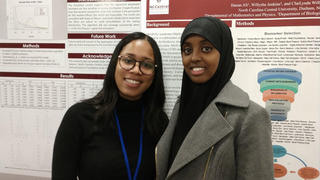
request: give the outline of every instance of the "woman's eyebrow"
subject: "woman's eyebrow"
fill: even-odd
[[[135,54],[131,53],[125,53],[125,55],[131,57],[131,58],[135,58],[137,60],[147,60],[152,61],[153,59],[149,57],[145,57],[137,58],[137,56]]]
[[[189,45],[192,43],[185,41],[182,45],[182,46]]]
[[[200,43],[210,43],[211,44],[208,40],[204,39],[205,40],[201,40]]]

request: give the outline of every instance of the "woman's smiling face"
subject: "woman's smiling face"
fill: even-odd
[[[115,81],[119,91],[119,95],[123,98],[130,100],[136,100],[141,98],[143,94],[151,85],[153,81],[154,76],[154,72],[150,75],[145,75],[140,71],[139,66],[140,63],[136,63],[136,65],[130,70],[126,70],[122,68],[119,63],[119,58],[118,60],[115,72]],[[155,63],[153,50],[150,44],[147,40],[143,39],[137,39],[139,40],[134,40],[129,43],[125,46],[123,48],[120,53],[120,56],[127,56],[138,61],[147,61]]]
[[[202,37],[198,35],[192,35],[186,39],[183,43],[182,48],[182,59],[184,67],[186,73],[189,77],[194,83],[204,83],[211,79],[215,73],[218,67],[220,58],[220,53],[209,41]]]

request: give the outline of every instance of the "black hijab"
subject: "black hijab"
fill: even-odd
[[[217,18],[209,17],[200,17],[191,21],[185,28],[182,34],[180,44],[182,49],[183,42],[191,35],[200,35],[211,43],[220,53],[220,58],[217,70],[213,76],[206,82],[201,84],[192,82],[184,70],[183,74],[180,106],[177,124],[172,141],[171,154],[169,161],[171,164],[186,135],[204,110],[219,93],[224,86],[230,79],[233,73],[235,67],[235,63],[233,53],[233,41],[230,29],[226,24]]]

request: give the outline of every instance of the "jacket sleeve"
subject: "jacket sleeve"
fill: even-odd
[[[273,155],[271,135],[271,121],[268,114],[265,109],[264,109],[258,105],[251,102],[250,107],[249,105],[248,113],[241,127],[241,129],[237,138],[236,152],[237,170],[237,180],[273,180]]]
[[[62,120],[55,139],[53,152],[52,169],[52,180],[77,180],[78,169],[80,149],[80,126],[79,119],[76,117],[78,113],[76,111],[72,106],[66,113]]]

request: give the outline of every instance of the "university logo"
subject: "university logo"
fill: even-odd
[[[150,0],[149,3],[149,13],[150,15],[163,14],[169,14],[169,0]]]

